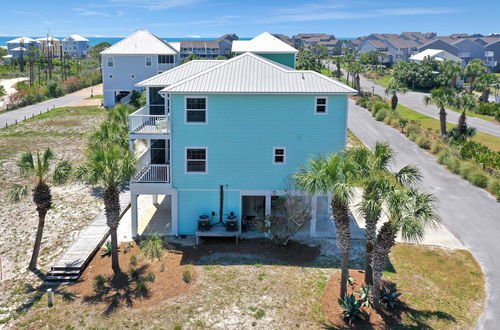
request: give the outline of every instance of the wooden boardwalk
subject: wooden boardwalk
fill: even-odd
[[[97,216],[91,224],[80,234],[78,238],[64,253],[55,263],[47,275],[46,280],[46,284],[59,284],[60,282],[76,280],[81,274],[92,258],[109,236],[109,228],[107,225],[105,213],[103,212]],[[130,192],[127,190],[120,193],[120,211],[121,209],[120,219],[130,207]]]

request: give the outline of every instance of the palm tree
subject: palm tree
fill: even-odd
[[[450,88],[456,88],[457,81],[460,76],[462,76],[464,70],[463,69],[458,63],[452,61],[446,60],[448,61],[441,62],[439,65],[440,76],[441,76],[443,80],[443,84],[445,83],[449,85]]]
[[[365,251],[365,284],[372,284],[372,262],[373,248],[375,241],[377,224],[380,219],[382,212],[383,203],[388,194],[393,190],[395,185],[410,186],[417,182],[421,179],[421,175],[415,167],[408,165],[402,168],[396,173],[389,172],[389,166],[394,160],[394,152],[388,143],[383,143],[377,142],[372,152],[364,147],[352,148],[347,151],[347,155],[357,168],[356,173],[362,173],[359,184],[364,189],[361,203],[358,206],[358,211],[365,217],[366,229],[365,236],[366,240]]]
[[[31,260],[28,267],[31,271],[36,269],[44,227],[46,214],[52,206],[52,195],[48,183],[63,184],[69,179],[71,172],[71,164],[66,160],[61,160],[53,166],[54,155],[48,147],[43,153],[37,152],[34,154],[30,152],[23,153],[17,164],[22,177],[33,181],[32,186],[32,191],[33,201],[36,205],[36,209],[38,213],[38,227]],[[18,202],[28,195],[30,186],[22,184],[15,184],[8,194],[9,199],[14,202]]]
[[[469,82],[469,92],[472,93],[475,87],[475,83],[476,79],[486,74],[487,70],[485,65],[482,60],[478,59],[475,59],[470,62],[469,62],[465,68],[464,73]]]
[[[489,73],[482,76],[477,79],[476,88],[480,91],[482,92],[481,99],[482,102],[488,102],[490,93],[490,88],[499,82],[499,78],[493,73]]]
[[[449,138],[458,142],[461,142],[475,135],[475,128],[468,127],[466,120],[466,111],[472,111],[477,108],[477,104],[475,94],[464,93],[454,99],[454,106],[462,111],[458,121],[457,126],[451,130],[449,134]]]
[[[313,194],[332,194],[331,204],[337,235],[337,243],[338,247],[341,252],[341,278],[340,297],[344,297],[347,291],[347,282],[349,275],[348,271],[350,243],[349,214],[349,208],[354,188],[353,184],[357,179],[357,174],[353,165],[345,156],[342,152],[328,157],[319,156],[310,160],[308,166],[302,168],[299,172],[295,174],[296,186],[308,193]]]
[[[112,267],[115,274],[120,272],[118,257],[117,230],[120,219],[120,213],[119,192],[131,179],[136,171],[136,160],[133,154],[129,150],[125,149],[118,145],[108,144],[104,144],[88,150],[89,151],[86,162],[77,169],[77,179],[88,184],[96,186],[101,186],[103,190],[105,209],[107,224],[110,229],[111,242],[112,248]]]
[[[452,105],[454,101],[455,93],[453,89],[447,88],[441,87],[443,88],[438,88],[431,91],[431,95],[424,97],[424,101],[426,105],[435,104],[439,109],[441,134],[443,137],[447,135],[446,122],[446,118],[447,114],[445,108],[447,106]]]
[[[391,95],[391,108],[395,111],[398,103],[398,100],[397,93],[404,93],[408,92],[406,86],[394,78],[391,78],[389,82],[388,86],[385,90],[385,93],[387,96]]]
[[[439,221],[439,217],[435,206],[436,200],[434,196],[430,194],[420,192],[414,188],[406,188],[392,191],[386,200],[388,206],[387,215],[389,219],[380,229],[375,243],[372,266],[373,268],[373,299],[374,307],[378,310],[380,301],[380,288],[383,271],[386,265],[391,248],[395,245],[395,237],[400,230],[403,240],[410,242],[418,242],[422,240],[427,227],[436,225]]]

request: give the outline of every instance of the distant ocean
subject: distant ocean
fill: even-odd
[[[101,42],[108,42],[114,44],[124,39],[123,37],[88,37],[90,46],[93,46]],[[185,38],[160,38],[167,41],[175,42],[182,40],[215,40],[218,38],[189,38],[183,37]],[[0,36],[0,46],[6,46],[7,42],[18,37],[12,37]],[[356,38],[336,38],[342,40],[352,40]],[[242,36],[241,40],[248,40],[252,38],[243,38]],[[55,37],[58,39],[64,39],[64,37]],[[40,37],[31,37],[29,38],[36,39]]]

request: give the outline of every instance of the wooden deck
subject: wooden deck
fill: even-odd
[[[195,236],[196,234],[196,243],[198,246],[199,242],[199,238],[202,237],[235,237],[236,241],[236,244],[238,244],[238,239],[240,235],[239,231],[230,232],[232,231],[227,231],[225,226],[221,224],[217,224],[212,227],[209,231],[196,231]]]
[[[103,212],[97,216],[91,224],[80,234],[78,238],[64,253],[55,263],[47,275],[46,284],[54,284],[58,282],[76,280],[81,274],[92,258],[109,236],[109,228],[107,225],[105,213]],[[130,206],[130,192],[127,190],[120,194],[120,208],[121,210],[120,219]]]

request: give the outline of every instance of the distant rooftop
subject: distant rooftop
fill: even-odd
[[[101,52],[101,55],[150,55],[154,54],[169,55],[174,55],[179,52],[167,42],[160,39],[148,31],[146,30],[138,30],[124,39]]]
[[[299,51],[285,42],[266,32],[261,34],[250,40],[237,40],[233,41],[232,48],[232,52],[239,53],[249,52],[268,53],[296,53]]]

